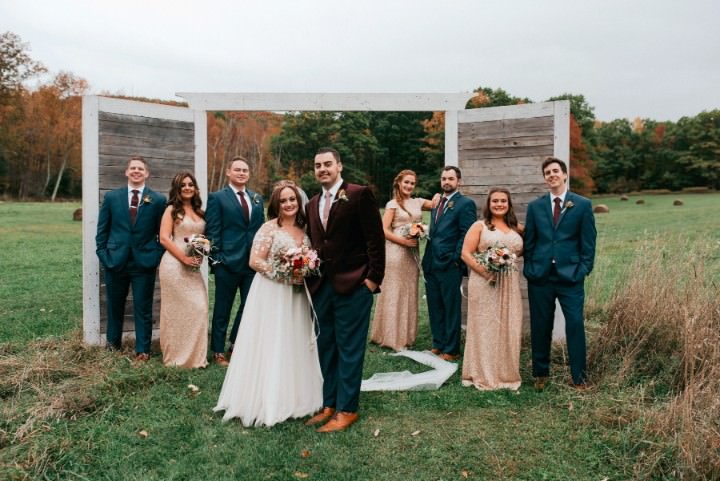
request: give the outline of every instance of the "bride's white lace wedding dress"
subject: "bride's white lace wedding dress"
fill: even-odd
[[[310,305],[305,290],[272,280],[268,276],[272,269],[269,260],[280,251],[298,246],[295,239],[272,220],[265,223],[255,236],[249,264],[259,273],[253,280],[230,362],[215,411],[225,411],[223,420],[238,417],[244,426],[271,426],[284,420],[313,414],[322,407],[322,379],[314,333]],[[310,247],[309,237],[304,236],[303,245]]]

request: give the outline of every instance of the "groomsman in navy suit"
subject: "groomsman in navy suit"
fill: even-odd
[[[463,263],[461,259],[461,250],[466,232],[477,219],[477,209],[474,201],[462,195],[458,190],[461,179],[461,170],[455,166],[445,166],[441,174],[441,186],[443,194],[438,206],[432,210],[429,237],[422,262],[426,288],[426,294],[432,338],[432,352],[449,361],[457,360],[460,356],[461,302],[460,288],[463,274]]]
[[[308,286],[311,293],[319,325],[317,344],[323,380],[323,409],[305,423],[309,426],[323,424],[317,432],[343,431],[358,420],[358,406],[370,314],[374,293],[379,292],[385,269],[385,242],[381,218],[376,200],[368,187],[345,182],[341,177],[342,165],[338,151],[331,148],[321,148],[314,158],[314,170],[316,178],[322,187],[322,192],[311,199],[307,205],[308,235],[321,260],[321,277],[308,279]]]
[[[240,291],[240,306],[235,317],[230,336],[230,353],[236,338],[246,301],[255,273],[249,266],[249,258],[253,240],[256,233],[265,220],[263,200],[260,195],[245,188],[250,176],[249,165],[243,157],[234,157],[225,172],[230,185],[209,195],[206,212],[206,235],[211,241],[214,249],[212,255],[216,262],[212,267],[215,278],[215,299],[212,319],[211,346],[214,362],[224,367],[229,364],[225,356],[225,343],[230,316],[236,293]]]
[[[566,164],[560,159],[549,157],[542,163],[541,171],[550,192],[529,203],[526,217],[524,241],[524,274],[528,282],[528,292],[531,320],[532,366],[536,390],[544,390],[549,373],[550,353],[556,298],[564,314],[567,344],[572,378],[570,384],[580,391],[586,388],[586,342],[584,326],[584,281],[593,269],[596,243],[596,228],[590,200],[567,190],[568,173]]]
[[[121,349],[125,305],[130,287],[132,287],[136,343],[136,360],[148,361],[152,334],[152,306],[157,267],[164,251],[158,240],[160,221],[166,206],[166,198],[147,187],[145,183],[150,174],[146,160],[140,156],[133,156],[128,162],[125,172],[129,186],[108,192],[105,196],[99,213],[96,238],[96,253],[105,270],[105,277],[107,304],[107,348],[112,349]]]

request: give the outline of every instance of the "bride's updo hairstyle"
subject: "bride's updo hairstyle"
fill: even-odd
[[[267,213],[268,220],[277,219],[278,226],[282,225],[280,214],[280,196],[283,190],[287,188],[291,189],[294,192],[298,206],[298,211],[295,217],[295,223],[298,227],[303,228],[307,225],[307,218],[303,207],[300,193],[295,183],[289,179],[277,182],[274,186],[273,191],[270,198]]]
[[[522,233],[518,225],[519,224],[513,207],[511,194],[508,189],[500,187],[492,187],[487,195],[486,202],[483,211],[485,225],[488,226],[489,230],[494,231],[495,227],[492,222],[493,216],[490,205],[491,197],[494,193],[502,193],[506,194],[508,201],[508,211],[504,216],[504,220],[508,227],[517,232]]]
[[[175,175],[171,183],[171,187],[169,192],[167,204],[173,207],[172,214],[172,219],[174,223],[181,221],[184,217],[185,213],[181,193],[183,180],[189,177],[195,188],[195,192],[190,202],[193,210],[199,217],[204,219],[204,212],[202,209],[202,201],[196,179],[191,171],[181,171]]]

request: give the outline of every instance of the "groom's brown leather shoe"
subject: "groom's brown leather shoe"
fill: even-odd
[[[335,412],[335,409],[330,407],[326,407],[321,409],[318,413],[309,419],[304,423],[307,426],[312,426],[324,422],[332,417]]]
[[[359,419],[359,415],[354,412],[345,412],[339,411],[324,425],[316,430],[317,432],[321,433],[341,431],[346,429]]]
[[[229,364],[224,354],[220,353],[216,353],[213,355],[213,359],[215,363],[223,367],[227,367]]]
[[[439,349],[437,348],[433,348],[429,351],[433,354],[438,356],[442,354],[442,351]]]

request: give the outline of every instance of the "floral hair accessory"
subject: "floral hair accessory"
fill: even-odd
[[[343,189],[342,189],[338,191],[337,195],[337,199],[341,201],[345,202],[349,201],[349,198],[348,198],[345,190]]]
[[[150,195],[146,194],[147,195],[143,196],[142,201],[144,204],[150,204],[152,203],[152,199]]]

